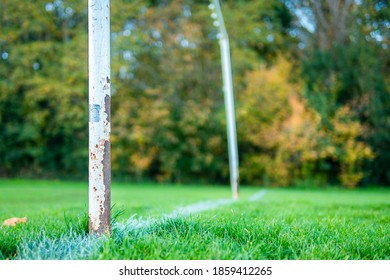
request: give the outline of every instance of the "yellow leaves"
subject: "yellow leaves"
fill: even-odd
[[[149,96],[154,97],[161,95],[161,89],[157,88],[148,88],[144,90],[144,93]]]
[[[330,118],[330,128],[324,125],[320,114],[314,110],[302,96],[302,90],[299,80],[296,84],[289,81],[295,70],[286,59],[279,58],[276,64],[269,68],[261,67],[248,73],[247,78],[248,86],[241,99],[241,106],[238,111],[238,122],[242,125],[237,128],[242,130],[241,135],[259,151],[243,159],[242,177],[250,181],[260,180],[264,183],[264,178],[277,185],[290,185],[300,176],[313,176],[321,162],[325,163],[330,160],[339,164],[338,176],[342,184],[349,187],[356,186],[364,176],[362,172],[363,161],[372,159],[374,155],[370,147],[359,140],[363,133],[364,129],[360,122],[354,119],[354,115],[350,107],[344,106],[337,109],[334,116]]]
[[[351,188],[355,186],[360,182],[364,175],[362,168],[363,161],[374,159],[374,153],[368,145],[358,140],[358,138],[363,134],[363,128],[359,121],[353,119],[353,113],[348,106],[343,106],[337,110],[333,119],[332,122],[334,129],[333,133],[331,134],[332,140],[338,148],[338,152],[337,157],[341,165],[341,171],[339,175],[339,178],[343,185]]]
[[[339,176],[340,180],[344,186],[351,188],[356,186],[360,182],[364,175],[362,171],[362,162],[365,160],[374,159],[374,154],[371,149],[368,145],[362,142],[356,141],[356,139],[348,139],[343,147],[339,156],[341,161],[341,172]]]
[[[352,113],[349,107],[348,106],[344,106],[339,109],[336,112],[335,116],[333,120],[333,125],[334,127],[336,140],[342,142],[346,140],[346,139],[355,138],[361,135],[362,131],[362,127],[360,123],[357,121],[353,121],[352,118]]]
[[[363,172],[345,173],[344,172],[339,175],[339,178],[343,186],[345,186],[349,188],[354,188],[362,179],[364,174],[363,173]]]
[[[141,126],[137,125],[135,125],[132,130],[131,137],[131,139],[135,141],[138,144],[145,144],[146,141],[148,141],[147,133],[145,133],[145,131]]]
[[[291,109],[291,113],[290,117],[286,120],[284,126],[289,129],[292,130],[296,130],[304,126],[305,122],[306,123],[304,118],[303,118],[305,111],[305,104],[300,100],[296,94],[291,94],[287,97],[289,105]]]
[[[336,155],[337,151],[335,146],[329,145],[327,146],[325,146],[319,153],[319,158],[322,159],[331,158],[336,159]]]
[[[279,133],[283,121],[289,114],[288,100],[287,95],[296,93],[297,86],[288,82],[288,72],[291,67],[287,60],[281,58],[274,66],[269,68],[261,67],[248,73],[246,79],[247,88],[240,97],[241,106],[237,110],[238,123],[242,124],[242,129],[245,130],[248,138],[252,143],[272,146],[279,141]]]
[[[287,97],[291,113],[283,122],[281,133],[282,137],[282,144],[286,149],[292,153],[300,153],[303,160],[306,161],[314,161],[319,159],[321,155],[317,148],[319,140],[322,136],[320,132],[320,124],[321,120],[319,114],[310,108],[297,93],[290,93]]]
[[[301,156],[303,161],[313,161],[313,162],[319,159],[319,153],[317,151],[311,150],[303,150],[302,152],[302,156]]]
[[[208,137],[207,144],[208,148],[212,150],[216,150],[220,148],[222,144],[222,140],[220,136],[213,136],[209,138]]]
[[[147,170],[155,157],[158,151],[158,147],[152,147],[143,152],[133,153],[130,157],[130,163],[134,166],[137,171],[143,172]]]
[[[238,122],[242,126],[238,126],[239,132],[242,128],[242,134],[244,138],[255,146],[265,151],[253,155],[245,159],[242,170],[242,177],[251,181],[262,180],[265,178],[271,182],[280,185],[288,185],[291,181],[291,165],[288,158],[297,150],[304,150],[307,145],[306,141],[301,141],[302,135],[313,130],[307,129],[307,124],[310,123],[310,118],[304,119],[307,117],[305,105],[299,98],[299,85],[295,84],[289,82],[289,76],[292,70],[292,66],[285,58],[279,58],[275,64],[271,67],[267,68],[263,66],[247,74],[246,81],[248,86],[241,98],[241,107],[237,110]],[[307,156],[313,157],[313,152],[309,152]],[[268,157],[264,153],[271,154]]]

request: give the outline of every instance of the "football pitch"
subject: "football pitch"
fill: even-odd
[[[211,186],[113,183],[112,188],[112,236],[97,237],[88,235],[88,183],[82,182],[20,180],[0,180],[0,222],[12,217],[27,217],[27,223],[21,223],[13,227],[0,226],[0,259],[74,259],[185,260],[248,260],[257,259],[272,260],[291,259],[308,260],[390,259],[390,189],[379,188],[350,190],[336,188],[314,189],[285,189],[250,187],[242,187],[240,199],[236,201],[231,199],[230,187],[224,186]]]

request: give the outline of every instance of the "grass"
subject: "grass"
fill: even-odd
[[[352,190],[335,189],[313,190],[287,189],[268,189],[265,195],[254,201],[249,199],[260,192],[259,188],[242,188],[240,201],[230,201],[229,187],[206,186],[146,185],[112,184],[113,217],[113,228],[111,237],[95,237],[87,235],[87,210],[88,188],[86,183],[16,180],[0,180],[0,221],[13,216],[28,216],[28,223],[11,228],[0,226],[0,259],[207,259],[390,259],[390,189]],[[220,203],[219,207],[212,208],[213,203]],[[199,204],[202,200],[212,202]]]

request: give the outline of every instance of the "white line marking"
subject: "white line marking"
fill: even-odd
[[[32,238],[23,238],[22,242],[18,246],[18,254],[17,259],[87,259],[100,253],[106,239],[88,235],[82,235],[72,232],[68,235],[65,234],[58,238],[48,237],[45,231],[39,232],[39,240],[34,240],[35,236]],[[171,213],[166,214],[159,218],[136,218],[136,214],[123,223],[116,223],[113,227],[115,234],[115,238],[119,239],[137,230],[146,230],[159,221],[164,223],[164,219],[173,219],[183,217],[187,217],[194,214],[214,209],[226,205],[234,204],[236,201],[232,199],[220,199],[218,200],[211,200],[199,202],[178,208]],[[267,190],[261,190],[250,197],[247,201],[251,202],[260,200],[266,194]]]
[[[118,223],[114,226],[122,230],[126,229],[131,231],[141,229],[146,229],[150,227],[158,221],[166,219],[173,219],[183,217],[187,217],[194,214],[210,210],[215,209],[223,205],[233,204],[234,200],[232,199],[221,199],[217,200],[202,201],[184,207],[180,207],[176,209],[171,213],[163,215],[159,218],[150,218],[144,219],[141,217],[137,219],[135,215],[131,217],[124,223]]]
[[[237,200],[229,199],[220,199],[218,200],[213,200],[203,201],[188,205],[189,206],[180,207],[173,211],[172,213],[166,214],[159,218],[150,218],[144,219],[141,217],[137,219],[135,215],[131,217],[124,223],[117,223],[116,226],[117,228],[130,230],[145,229],[149,228],[159,220],[180,218],[181,217],[187,217],[193,214],[195,214],[218,208],[221,206],[226,205],[233,204]],[[257,201],[264,197],[267,192],[266,190],[262,190],[249,197],[248,201],[252,202]]]
[[[215,209],[223,205],[226,205],[231,204],[235,201],[232,199],[219,199],[221,200],[208,201],[204,201],[200,202],[176,209],[173,213],[163,216],[164,218],[168,218],[185,217],[194,214],[210,210]]]
[[[264,197],[264,196],[267,192],[266,190],[262,190],[258,192],[251,196],[248,200],[248,201],[252,202],[257,201]]]

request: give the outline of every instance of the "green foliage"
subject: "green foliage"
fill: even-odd
[[[387,1],[362,1],[358,3],[345,1],[323,2],[319,3],[302,1],[303,5],[312,12],[313,22],[317,26],[317,30],[306,36],[307,49],[301,62],[303,66],[301,76],[304,80],[305,86],[304,96],[310,106],[320,114],[321,124],[324,128],[326,133],[332,140],[337,142],[336,156],[332,161],[332,170],[340,170],[339,179],[344,185],[353,186],[361,182],[375,182],[389,185],[389,174],[386,167],[389,160],[389,135],[390,97],[388,83],[388,68],[389,56],[385,54],[388,47],[388,33],[385,26],[388,22],[385,18],[389,13],[389,7]],[[335,160],[340,163],[335,165]]]
[[[85,112],[86,87],[87,75],[85,35],[86,13],[80,1],[69,1],[65,4],[60,1],[51,4],[46,1],[29,1],[20,5],[13,1],[1,1],[2,11],[0,21],[5,28],[0,36],[0,51],[2,58],[0,65],[0,163],[0,173],[4,175],[51,176],[72,173],[80,177],[80,171],[86,170],[86,161],[88,153],[85,149],[87,133],[85,129],[87,118]]]
[[[348,187],[372,183],[389,184],[390,136],[389,55],[388,26],[389,4],[385,1],[327,1],[317,4],[313,1],[293,0],[271,0],[241,1],[225,0],[222,6],[231,44],[241,173],[242,182],[253,184],[293,185],[309,179],[319,184],[340,183]],[[227,183],[229,177],[224,108],[217,30],[213,25],[207,1],[180,0],[162,1],[136,1],[112,0],[111,4],[112,94],[112,169],[114,178],[168,182],[210,182]],[[77,0],[49,1],[22,1],[1,0],[0,6],[0,177],[12,176],[86,178],[88,161],[88,131],[87,10],[86,2]],[[313,28],[309,29],[298,15],[303,13]]]

